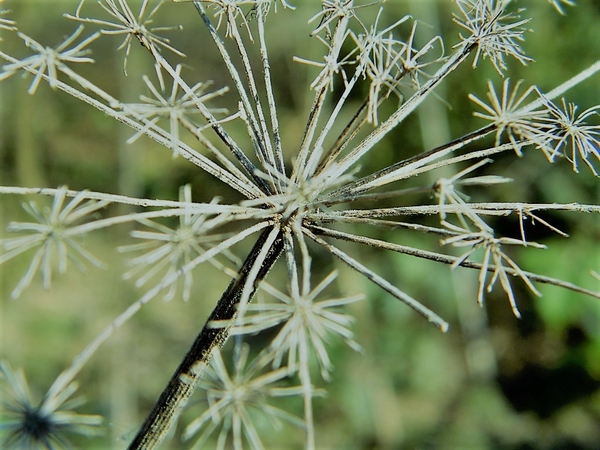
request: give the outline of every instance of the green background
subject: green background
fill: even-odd
[[[334,262],[325,262],[313,278],[317,282],[334,266],[340,269],[336,290],[344,294],[366,293],[366,299],[347,308],[357,319],[352,329],[364,352],[358,355],[334,338],[330,348],[335,369],[332,383],[319,382],[329,394],[314,401],[318,449],[598,449],[600,436],[600,304],[595,300],[554,287],[538,286],[545,296],[538,300],[516,281],[515,289],[523,319],[514,318],[500,289],[495,289],[482,309],[476,305],[477,274],[403,256],[348,246],[343,248],[451,322],[449,334],[440,332],[366,280]],[[183,159],[171,159],[171,152],[142,137],[133,145],[124,144],[133,131],[42,83],[33,97],[26,94],[32,77],[14,76],[0,84],[0,185],[60,187],[175,200],[179,186],[190,182],[195,201],[207,201],[218,195],[233,203],[236,195]],[[35,397],[39,399],[57,376],[95,335],[143,292],[119,278],[128,266],[115,247],[131,242],[127,226],[87,235],[85,246],[110,267],[104,271],[91,267],[85,276],[72,266],[66,275],[54,275],[51,290],[43,290],[39,276],[17,301],[9,295],[30,262],[23,256],[0,266],[0,357],[25,370]],[[105,415],[106,433],[96,440],[72,440],[77,448],[123,448],[160,392],[228,282],[217,270],[203,269],[196,273],[190,302],[153,300],[99,350],[77,378],[81,391],[90,401],[82,410]],[[510,60],[508,76],[547,91],[593,63],[600,56],[600,5],[582,1],[562,17],[545,1],[517,2],[532,19],[523,47],[536,61],[524,68]],[[482,125],[473,115],[468,92],[485,99],[487,79],[492,79],[498,89],[502,81],[487,60],[474,72],[467,63],[436,92],[445,101],[429,100],[380,147],[373,168],[397,161],[396,143],[410,155],[451,140]],[[291,60],[296,55],[319,60],[319,45],[309,46],[307,18],[317,9],[307,1],[296,14],[285,10],[270,18],[270,51],[284,140],[293,151],[302,133],[312,95],[307,88],[316,72]],[[524,269],[598,290],[599,283],[588,274],[590,269],[600,270],[600,230],[598,216],[556,213],[547,218],[572,236],[566,239],[535,227],[529,237],[548,245],[548,249],[511,253]],[[497,161],[488,172],[515,178],[515,183],[484,191],[485,199],[504,201],[600,203],[600,184],[584,167],[577,175],[566,160],[550,166],[540,154],[528,152],[521,160],[511,154]],[[183,24],[183,32],[167,32],[174,46],[184,51],[188,82],[213,79],[216,86],[227,85],[228,79],[191,4],[166,4],[155,17],[154,25]],[[140,74],[153,74],[152,62],[139,43],[133,41],[128,63],[128,77],[123,77],[123,51],[115,52],[122,39],[103,38],[92,45],[96,65],[78,65],[78,72],[130,103],[147,93]],[[22,31],[45,45],[56,45],[77,26],[61,14],[75,11],[76,1],[8,1],[4,3]],[[455,6],[447,2],[389,0],[385,5],[384,25],[408,13],[421,20],[418,37],[423,43],[436,33],[443,33],[448,54],[460,30],[450,19]],[[302,449],[303,434],[291,426],[275,431],[267,422],[261,435],[267,448]],[[598,103],[598,75],[566,94],[583,110]],[[19,205],[23,198],[0,196],[0,222],[3,230],[10,220],[29,220]],[[2,30],[1,50],[19,57],[29,54],[20,41]],[[398,236],[398,242],[427,248],[434,241],[412,233]],[[183,423],[200,414],[205,406],[199,395],[184,415]],[[501,233],[515,233],[516,222],[506,220],[493,224]],[[285,407],[301,417],[301,399],[288,400]],[[175,437],[164,448],[188,448]],[[106,214],[126,213],[128,209],[111,206]],[[49,199],[34,198],[38,204],[49,204]],[[259,345],[268,338],[258,336],[254,340]]]

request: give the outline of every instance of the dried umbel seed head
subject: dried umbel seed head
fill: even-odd
[[[451,317],[448,289],[440,295],[436,272],[415,276],[416,260],[474,274],[469,305],[493,303],[520,317],[526,295],[539,296],[542,282],[600,299],[600,291],[529,271],[525,255],[542,251],[553,244],[530,233],[530,223],[540,224],[562,238],[567,236],[547,213],[600,214],[600,205],[552,198],[532,201],[532,174],[544,173],[547,164],[567,160],[566,175],[598,176],[600,137],[597,105],[577,107],[563,98],[569,89],[600,72],[599,61],[549,92],[509,79],[511,62],[526,66],[531,60],[523,43],[536,24],[510,0],[457,0],[443,27],[393,9],[393,17],[385,14],[391,4],[337,0],[293,4],[283,0],[237,0],[173,1],[81,0],[68,19],[77,23],[56,46],[46,46],[16,27],[9,13],[0,10],[0,31],[5,39],[0,46],[0,81],[12,82],[17,74],[28,76],[29,93],[39,98],[45,83],[132,129],[123,142],[138,145],[147,137],[172,156],[151,169],[154,179],[133,189],[140,193],[168,185],[176,172],[186,178],[176,200],[141,198],[96,191],[0,186],[0,194],[47,196],[51,201],[36,200],[23,204],[29,218],[11,221],[0,241],[0,264],[31,255],[11,295],[25,297],[40,272],[43,288],[50,288],[53,275],[66,273],[71,260],[81,269],[102,265],[94,253],[104,251],[83,239],[91,233],[122,225],[131,242],[117,249],[129,259],[122,277],[135,283],[118,293],[143,291],[95,337],[56,380],[39,406],[32,405],[23,375],[3,365],[4,380],[15,393],[8,408],[17,414],[4,427],[12,444],[53,447],[64,442],[63,431],[80,433],[80,426],[96,425],[97,417],[73,413],[74,380],[103,343],[154,298],[186,300],[195,327],[198,323],[197,301],[206,301],[208,284],[225,279],[224,290],[188,352],[129,447],[155,449],[169,432],[197,385],[204,389],[205,407],[182,433],[199,447],[214,442],[217,448],[263,447],[260,435],[262,419],[301,427],[307,449],[318,448],[314,399],[322,394],[316,383],[333,380],[335,358],[343,351],[330,351],[337,338],[354,350],[361,350],[353,331],[354,313],[369,333],[378,333],[387,320],[406,333],[413,325],[387,307],[394,298],[443,331],[472,313]],[[501,87],[492,79],[483,94],[470,93],[475,119],[448,128],[448,135],[465,129],[467,134],[419,143],[414,118],[421,113],[422,135],[432,134],[446,116],[444,103],[462,102],[442,90],[455,78],[461,86],[470,77],[460,70],[478,70],[490,62],[493,74],[505,76]],[[106,75],[93,82],[86,68],[112,63],[103,52],[91,54],[102,41],[121,53],[127,84],[116,88]],[[205,35],[194,29],[185,43],[188,60],[177,44],[181,27],[171,22],[181,10],[206,27]],[[293,87],[294,103],[307,109],[290,115],[281,104],[280,80]],[[281,56],[273,55],[283,36],[309,40]],[[274,405],[277,397],[299,396],[297,417]],[[384,296],[385,306],[365,307],[353,290],[365,290],[369,297]],[[154,67],[137,77],[131,59],[136,51]],[[111,185],[137,184],[138,163]],[[226,364],[220,349],[232,334],[234,365]],[[214,44],[220,65],[212,75],[213,60],[207,53],[207,40]],[[298,33],[288,30],[306,10],[307,25]],[[573,1],[550,1],[562,13]],[[143,338],[163,360],[166,350]],[[397,334],[374,342],[399,344]],[[127,158],[124,151],[112,167],[124,167]],[[394,386],[388,379],[365,390]],[[259,350],[247,347],[258,332]],[[95,289],[90,282],[85,295],[95,300]],[[396,398],[387,391],[377,391],[379,398]],[[451,29],[449,37],[436,34],[436,29]],[[102,245],[115,239],[109,233],[102,235]],[[425,286],[417,287],[411,279],[426,279]],[[18,123],[14,129],[29,129],[33,124]],[[147,372],[158,372],[163,364],[153,364]],[[444,305],[434,306],[436,296],[444,297]],[[462,322],[466,340],[473,331]],[[137,81],[141,95],[130,92]],[[452,120],[462,120],[460,113],[451,113]],[[514,181],[519,189],[504,188]],[[506,300],[496,304],[495,293]]]

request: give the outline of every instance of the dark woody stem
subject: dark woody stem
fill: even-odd
[[[245,286],[249,279],[250,273],[274,228],[270,227],[264,230],[247,257],[238,274],[237,278],[233,279],[217,304],[188,352],[163,391],[153,408],[128,448],[130,450],[149,450],[157,448],[179,416],[201,377],[204,369],[208,365],[213,350],[223,346],[229,335],[229,327],[215,328],[209,325],[214,321],[230,321],[234,318]],[[263,280],[282,252],[283,246],[283,233],[279,233],[267,253],[254,280],[252,298],[259,282]]]

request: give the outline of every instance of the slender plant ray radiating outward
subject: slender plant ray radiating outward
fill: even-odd
[[[67,447],[67,433],[86,434],[99,425],[99,416],[74,413],[70,397],[78,386],[74,380],[103,343],[155,297],[194,302],[204,270],[214,268],[231,280],[133,440],[129,449],[156,449],[175,426],[197,386],[205,393],[207,408],[188,424],[181,437],[201,449],[214,438],[217,448],[263,448],[260,422],[266,419],[277,428],[286,423],[303,430],[305,449],[319,448],[313,400],[325,394],[314,383],[334,379],[330,341],[341,338],[352,350],[362,350],[350,327],[357,320],[350,313],[364,294],[347,294],[337,281],[348,271],[409,308],[445,333],[451,325],[435,305],[362,256],[364,250],[401,255],[476,274],[472,301],[482,306],[493,290],[505,297],[507,311],[521,319],[520,295],[541,296],[539,284],[549,284],[600,300],[600,290],[525,269],[518,255],[543,251],[552,244],[529,239],[530,222],[563,239],[569,236],[546,217],[548,213],[600,215],[600,205],[568,202],[530,203],[518,197],[511,201],[484,201],[518,180],[494,172],[497,160],[513,160],[516,165],[538,152],[542,165],[563,164],[574,179],[585,171],[598,182],[600,158],[599,104],[580,108],[562,97],[571,88],[600,72],[600,60],[550,91],[508,78],[512,65],[526,66],[533,61],[522,45],[534,24],[509,0],[456,0],[447,27],[454,27],[454,41],[434,34],[409,14],[389,19],[384,2],[343,0],[292,3],[284,0],[176,0],[170,1],[80,0],[74,12],[64,15],[76,28],[55,47],[45,46],[19,28],[7,10],[0,11],[0,32],[12,45],[0,44],[0,82],[18,75],[32,78],[27,93],[37,96],[45,83],[132,129],[127,144],[148,137],[189,166],[219,184],[223,197],[193,199],[192,181],[179,189],[179,200],[156,200],[84,190],[0,186],[2,196],[39,196],[22,204],[29,221],[12,220],[5,226],[9,236],[0,240],[0,265],[33,254],[29,264],[11,291],[12,298],[22,297],[40,272],[43,288],[49,289],[56,267],[64,275],[70,259],[81,271],[106,266],[84,246],[87,233],[121,225],[139,226],[117,250],[130,258],[122,277],[144,291],[110,322],[55,380],[39,407],[33,406],[24,375],[2,362],[0,382],[13,391],[7,406],[13,416],[0,429],[6,431],[6,446]],[[405,151],[400,130],[430,100],[437,101],[440,85],[488,63],[503,82],[489,80],[485,96],[468,94],[475,119],[485,124],[434,148]],[[304,13],[312,8],[304,36],[311,42],[288,60],[310,78],[305,85],[311,99],[295,142],[282,129],[284,123],[269,29],[279,18]],[[155,68],[140,79],[146,93],[135,103],[84,76],[97,42],[116,38],[125,76],[137,41]],[[175,44],[180,25],[158,25],[162,13],[183,8],[207,29],[199,45],[214,45],[222,68],[216,81],[192,81],[195,63]],[[300,418],[271,403],[288,396],[297,397],[303,411]],[[222,348],[230,335],[235,337],[233,371],[223,359]],[[262,348],[253,352],[246,341],[259,332],[265,335]],[[560,14],[568,13],[575,1],[549,1]],[[393,145],[393,161],[381,155],[386,145]],[[515,225],[511,232],[497,225],[502,218]],[[322,266],[340,265],[322,276]]]

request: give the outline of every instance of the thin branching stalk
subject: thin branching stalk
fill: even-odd
[[[248,285],[251,286],[252,294],[261,280],[265,277],[280,255],[283,247],[283,240],[280,232],[273,244],[266,246],[274,228],[267,228],[262,232],[239,272],[237,278],[232,281],[213,310],[202,330],[160,396],[151,412],[128,448],[132,450],[151,450],[158,447],[178,417],[194,390],[197,383],[210,360],[212,352],[224,344],[228,335],[228,328],[215,328],[210,325],[215,321],[232,320],[237,312],[237,308]],[[251,283],[249,280],[256,263],[266,247],[267,253]]]
[[[352,350],[361,350],[350,327],[354,319],[342,309],[364,296],[344,294],[344,283],[334,286],[337,270],[320,277],[323,255],[359,274],[445,332],[451,324],[410,294],[411,286],[399,286],[370,267],[359,256],[362,250],[385,251],[477,272],[476,302],[481,306],[494,288],[502,291],[515,317],[520,318],[519,300],[511,284],[516,281],[538,297],[537,283],[545,283],[600,299],[600,292],[520,268],[514,253],[544,251],[548,242],[529,240],[530,223],[564,238],[569,237],[542,212],[600,214],[600,207],[588,201],[555,203],[485,200],[488,191],[514,180],[493,172],[495,156],[522,158],[526,152],[541,152],[549,164],[565,160],[569,171],[588,170],[599,178],[600,144],[599,105],[581,109],[560,96],[600,71],[599,61],[548,92],[504,78],[500,91],[489,80],[486,98],[468,93],[479,128],[442,145],[404,154],[409,139],[400,139],[389,162],[381,165],[377,151],[388,140],[427,99],[440,95],[438,87],[465,65],[475,69],[486,59],[501,77],[508,73],[507,57],[525,65],[532,61],[521,46],[529,20],[507,0],[456,0],[453,20],[460,41],[451,48],[440,35],[421,38],[422,28],[409,14],[396,18],[386,27],[383,3],[325,0],[317,4],[306,34],[322,51],[322,59],[290,58],[317,74],[307,85],[313,100],[304,117],[296,142],[284,143],[280,129],[286,122],[278,105],[277,76],[266,31],[279,6],[286,15],[297,9],[285,0],[206,0],[142,1],[137,13],[126,0],[80,1],[74,13],[66,15],[78,28],[55,47],[45,46],[26,34],[0,9],[0,31],[23,44],[28,55],[19,59],[1,50],[0,82],[18,74],[32,77],[27,93],[34,95],[43,83],[122,123],[134,132],[127,144],[146,136],[225,186],[223,197],[193,201],[191,184],[179,187],[179,201],[154,200],[82,190],[0,186],[0,194],[49,196],[48,206],[32,200],[22,204],[30,221],[9,221],[6,232],[19,235],[0,240],[0,265],[30,251],[30,263],[10,295],[20,297],[40,272],[43,288],[50,288],[54,272],[65,273],[69,262],[84,272],[86,265],[105,266],[83,244],[85,234],[133,222],[140,227],[129,234],[135,243],[117,247],[119,253],[135,253],[122,277],[146,289],[105,327],[56,379],[39,407],[32,406],[24,375],[0,361],[0,378],[12,388],[14,421],[0,429],[9,429],[8,444],[18,448],[53,447],[66,442],[58,426],[76,386],[75,378],[104,342],[154,298],[172,299],[181,291],[184,302],[192,298],[193,273],[206,262],[232,279],[128,448],[156,449],[166,437],[198,385],[205,391],[207,408],[183,430],[183,439],[196,438],[195,448],[203,448],[216,433],[217,449],[264,448],[251,410],[258,410],[276,426],[282,420],[304,429],[306,450],[318,449],[315,398],[321,395],[313,363],[318,367],[321,381],[330,381],[333,363],[327,347],[331,336],[342,339]],[[91,46],[111,37],[120,38],[125,76],[132,43],[139,42],[157,73],[140,79],[150,93],[135,103],[125,103],[78,72],[78,64],[92,65]],[[181,26],[154,26],[160,8],[195,8],[194,16],[206,27],[232,86],[212,89],[212,82],[189,82],[191,66],[172,61],[186,56],[161,33],[180,30]],[[300,395],[304,417],[295,417],[267,403],[269,397]],[[67,431],[86,435],[100,418],[68,412]],[[273,338],[259,352],[251,353],[244,336],[277,327]],[[220,350],[230,335],[236,336],[233,370],[228,369]],[[433,247],[398,243],[392,233],[423,235]],[[267,283],[265,279],[282,254],[286,270],[281,283]],[[212,107],[214,100],[234,95],[234,112]],[[499,234],[495,223],[510,215],[513,233]],[[379,5],[371,24],[364,23],[361,9]],[[236,254],[244,242],[259,235],[246,256]],[[112,204],[129,205],[133,211],[115,216]],[[561,14],[570,0],[550,1]],[[268,300],[251,302],[259,288]],[[280,386],[284,380],[296,380],[297,386]],[[235,191],[234,201],[227,198],[230,187]],[[477,190],[477,202],[468,196]]]

